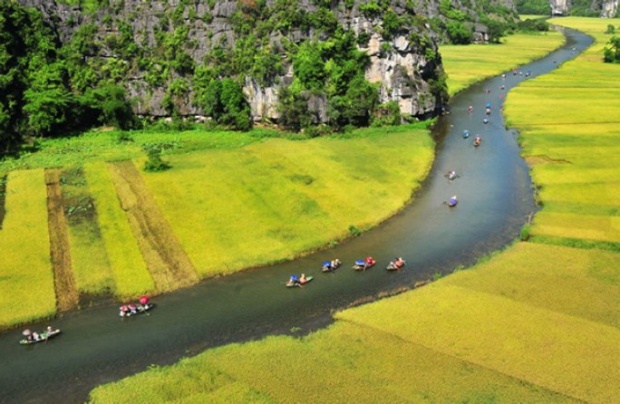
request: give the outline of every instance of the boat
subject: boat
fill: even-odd
[[[40,333],[32,333],[28,330],[24,331],[25,338],[18,342],[22,345],[28,345],[46,341],[54,337],[61,333],[60,329],[52,329],[49,326],[48,329]]]
[[[369,257],[365,260],[356,260],[354,266],[353,264],[353,269],[357,270],[355,271],[360,271],[368,269],[372,267],[376,264],[376,261],[370,257]]]
[[[144,304],[139,303],[135,304],[124,305],[120,307],[119,312],[119,317],[128,317],[137,315],[145,313],[155,307],[154,303],[148,302]]]
[[[335,259],[331,261],[324,261],[321,269],[324,273],[333,271],[341,266],[341,262],[339,259]]]
[[[292,276],[286,284],[286,286],[290,288],[295,287],[301,287],[306,284],[313,280],[313,276],[309,276],[305,277],[305,281],[296,276]]]
[[[398,271],[403,268],[406,264],[406,262],[401,258],[399,258],[394,261],[390,262],[386,268],[387,271]]]

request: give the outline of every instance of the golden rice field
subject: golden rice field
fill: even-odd
[[[427,173],[433,158],[433,144],[425,129],[400,128],[370,129],[361,137],[346,139],[335,137],[321,137],[301,142],[282,139],[271,139],[236,150],[199,152],[181,156],[170,156],[169,160],[174,168],[164,173],[144,173],[144,178],[162,211],[199,273],[205,276],[217,274],[291,258],[349,236],[348,226],[353,225],[362,230],[369,228],[402,208]],[[288,220],[301,217],[305,220]]]
[[[335,325],[300,339],[283,336],[213,349],[169,367],[156,368],[112,384],[101,386],[91,392],[91,401],[97,403],[164,400],[178,402],[299,402],[577,402],[608,403],[620,401],[620,276],[618,250],[584,249],[521,241],[468,270],[464,270],[419,289],[377,302],[337,313]],[[534,241],[550,231],[559,238],[577,237],[610,242],[616,239],[618,208],[611,195],[617,195],[612,161],[617,152],[617,128],[591,117],[587,106],[579,117],[572,108],[553,110],[553,120],[540,120],[535,107],[555,102],[554,91],[536,91],[546,76],[540,76],[541,81],[530,81],[509,97],[511,123],[523,128],[521,138],[545,207],[536,217],[532,230]],[[573,69],[563,82],[564,88],[583,87],[585,83],[612,82],[616,76],[590,50],[584,56],[559,68],[554,74],[563,74],[564,69]],[[557,23],[580,24],[582,29],[595,31],[610,21],[565,18]],[[615,94],[604,88],[599,92],[574,92],[587,105],[586,95]],[[520,97],[530,97],[528,108],[519,103]],[[574,69],[573,63],[590,63],[587,68]],[[539,98],[529,96],[531,88]]]
[[[537,215],[531,228],[532,241],[572,244],[577,240],[591,243],[606,242],[620,252],[620,199],[620,181],[616,162],[620,147],[620,81],[608,78],[620,76],[620,66],[602,63],[602,50],[610,36],[603,33],[613,20],[574,18],[552,20],[552,22],[586,31],[596,39],[596,43],[582,55],[548,75],[527,81],[508,95],[505,110],[510,124],[520,128],[523,155],[531,163],[533,179],[540,188],[539,195],[544,204],[544,209]]]
[[[154,174],[136,173],[145,180],[143,188],[128,184],[132,179],[119,174],[115,164],[86,157],[82,165],[76,164],[76,156],[63,156],[53,143],[47,156],[27,158],[32,165],[58,164],[57,153],[68,164],[62,172],[61,184],[67,220],[71,265],[76,287],[82,298],[110,294],[120,299],[129,299],[144,293],[159,293],[197,281],[201,278],[291,258],[350,236],[349,225],[364,230],[377,224],[403,207],[428,171],[433,159],[433,142],[424,123],[399,127],[361,130],[346,135],[304,140],[291,140],[275,138],[260,139],[244,134],[214,134],[211,146],[192,133],[171,142],[187,153],[166,155],[173,167],[170,171]],[[3,278],[2,287],[9,291],[29,282],[30,277],[16,278],[9,276],[10,268],[22,268],[25,259],[36,258],[23,248],[11,248],[18,241],[11,238],[27,229],[42,232],[46,238],[38,238],[51,276],[49,240],[47,236],[46,211],[30,214],[32,203],[13,209],[7,199],[6,229],[28,215],[38,229],[25,227],[18,232],[1,231],[0,249],[15,251],[15,259],[7,255],[7,269],[0,269]],[[51,312],[43,304],[25,318],[17,311],[6,311],[0,327],[38,318],[54,313],[54,282],[50,276]],[[149,212],[140,217],[133,207],[136,197],[153,201]],[[107,155],[122,156],[124,152],[114,150],[98,133],[93,140]],[[87,141],[63,142],[60,149],[67,152],[70,145],[81,153],[90,150]],[[168,249],[158,256],[149,246],[162,244]],[[19,171],[11,171],[8,182],[15,182]],[[45,183],[40,182],[42,200],[45,204]],[[135,166],[141,167],[144,159],[136,155]],[[140,228],[142,220],[147,220],[149,231]],[[290,217],[304,217],[306,220],[285,221]],[[169,265],[172,261],[180,264],[172,269]],[[10,294],[3,295],[15,302],[15,298]]]
[[[53,273],[51,264],[47,214],[47,196],[43,169],[10,172],[7,181],[5,206],[6,214],[0,233],[0,253],[2,257],[0,274],[0,325],[16,325],[27,322],[33,318],[44,318],[54,315],[56,311],[56,302]]]
[[[519,33],[503,38],[501,44],[474,44],[465,46],[457,45],[444,45],[440,46],[443,64],[448,77],[447,81],[450,95],[454,95],[469,86],[486,78],[491,77],[541,57],[560,46],[564,43],[564,36],[555,31],[541,33]]]

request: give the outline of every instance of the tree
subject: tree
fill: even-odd
[[[607,45],[604,50],[604,63],[620,63],[620,37],[613,36],[609,41]]]

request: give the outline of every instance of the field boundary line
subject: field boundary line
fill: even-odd
[[[45,181],[47,193],[48,227],[50,242],[50,256],[54,278],[57,306],[60,311],[68,311],[77,308],[79,299],[79,295],[73,274],[68,231],[68,224],[64,212],[64,207],[62,194],[60,184],[60,169],[45,169]]]

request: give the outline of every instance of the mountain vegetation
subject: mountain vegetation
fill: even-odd
[[[287,129],[318,134],[355,127],[398,123],[408,117],[428,117],[438,114],[447,100],[446,79],[436,45],[442,41],[458,44],[486,41],[497,42],[506,31],[515,28],[516,15],[509,5],[493,0],[424,2],[379,0],[367,1],[251,0],[194,2],[181,0],[174,6],[164,2],[61,0],[50,4],[40,0],[0,2],[0,147],[2,155],[16,151],[24,143],[40,137],[68,136],[95,126],[112,126],[124,129],[135,128],[154,118],[166,117],[177,123],[191,117],[236,130],[249,130],[258,119],[275,122]]]

